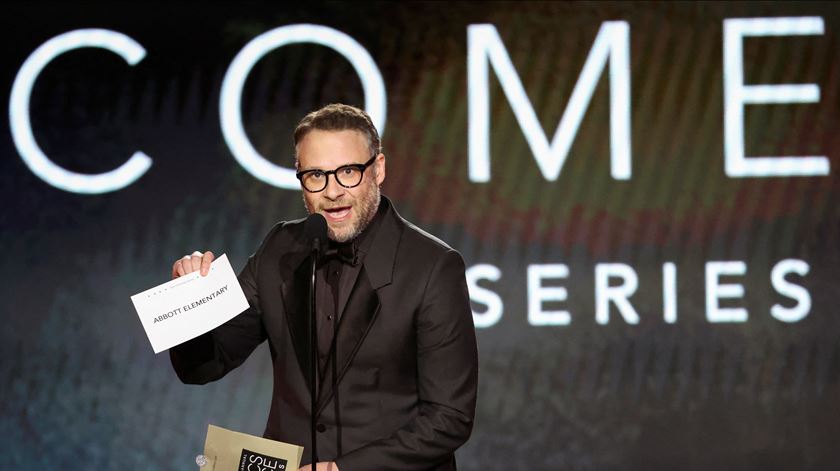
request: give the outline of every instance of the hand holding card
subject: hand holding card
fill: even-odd
[[[168,282],[130,297],[156,354],[210,331],[239,314],[249,307],[247,301],[226,255],[222,255],[212,263],[206,276],[202,276],[200,271],[191,272]]]

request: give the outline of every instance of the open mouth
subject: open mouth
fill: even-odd
[[[343,207],[329,208],[325,208],[324,213],[328,220],[335,222],[341,221],[349,217],[351,210],[351,206],[341,206]]]

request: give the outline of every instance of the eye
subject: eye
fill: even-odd
[[[344,175],[348,175],[346,176],[352,175],[355,171],[356,170],[352,167],[344,167],[340,169],[340,172]]]
[[[318,170],[314,170],[316,171],[312,171],[309,175],[309,178],[314,179],[323,179],[325,175],[324,171]]]

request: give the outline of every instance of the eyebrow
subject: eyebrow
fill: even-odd
[[[345,166],[358,165],[364,165],[368,162],[356,163],[358,162],[353,162],[349,163],[345,163],[333,168],[332,170],[336,170],[337,169]],[[317,167],[311,167],[309,168],[301,168],[297,171],[300,172],[304,172],[313,170],[328,171],[324,169]]]
[[[317,167],[310,167],[308,168],[304,168],[300,170],[301,172],[314,170],[327,171],[329,171],[323,168]],[[334,168],[335,169],[337,169],[347,165],[353,165],[351,164],[343,164],[339,166]]]

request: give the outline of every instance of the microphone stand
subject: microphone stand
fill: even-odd
[[[310,384],[310,400],[311,405],[310,420],[311,442],[311,463],[312,471],[316,471],[317,457],[316,414],[317,399],[316,386],[318,375],[318,361],[319,363],[318,351],[316,309],[316,275],[317,263],[320,253],[320,240],[315,237],[311,257],[310,299],[308,320],[310,336],[310,366],[309,370]]]

